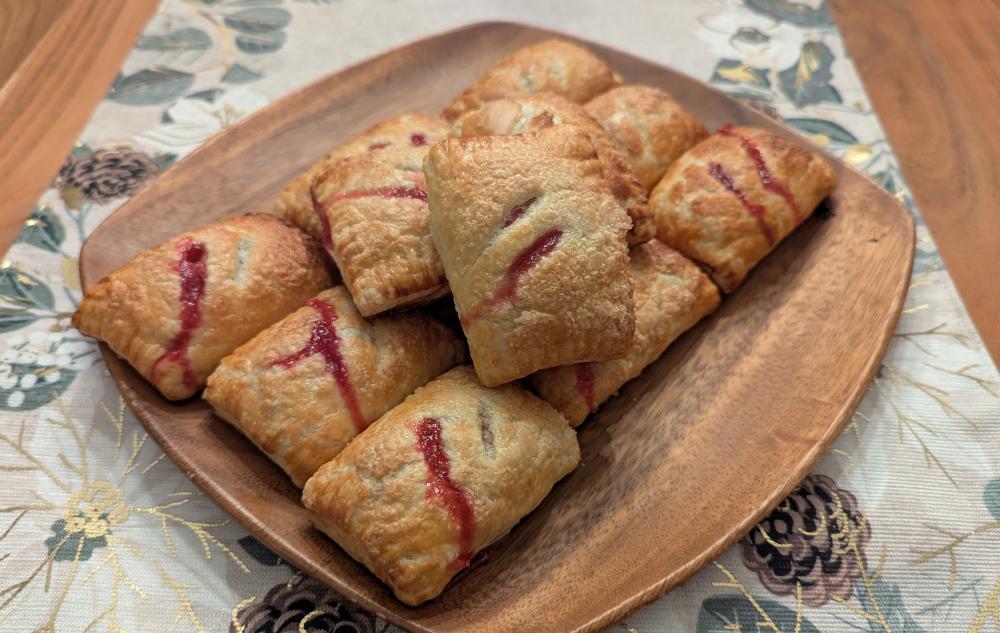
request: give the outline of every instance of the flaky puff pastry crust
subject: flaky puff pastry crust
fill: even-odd
[[[621,359],[546,369],[531,375],[529,382],[536,393],[562,413],[574,428],[582,422],[587,415],[618,391],[621,386],[639,375],[644,368],[657,359],[676,338],[718,307],[720,300],[719,290],[696,264],[654,239],[631,250],[630,270],[634,289],[636,322],[634,339],[627,355]]]
[[[448,284],[430,234],[427,195],[422,165],[428,147],[414,147],[386,148],[378,152],[354,156],[329,164],[317,175],[312,187],[316,208],[325,223],[322,229],[323,243],[337,265],[360,313],[367,317],[392,309],[422,304],[448,294]]]
[[[683,153],[708,136],[707,131],[700,121],[676,102],[669,94],[659,89],[643,85],[624,85],[612,89],[587,103],[585,109],[603,128],[626,159],[632,170],[646,191],[652,189],[673,162]]]
[[[278,197],[274,210],[276,214],[289,220],[305,231],[318,238],[322,238],[322,226],[313,206],[310,194],[310,185],[317,176],[338,161],[351,156],[376,153],[388,148],[411,147],[426,147],[447,137],[448,126],[442,119],[417,113],[398,116],[375,125],[332,151],[288,184]]]
[[[358,313],[347,290],[340,285],[322,293],[227,356],[209,378],[204,396],[219,416],[233,425],[291,476],[294,483],[301,487],[318,468],[337,455],[357,434],[416,389],[465,359],[465,346],[458,334],[430,315],[414,311],[367,320]]]
[[[382,417],[307,482],[302,498],[316,526],[387,584],[402,602],[414,606],[438,596],[452,577],[469,563],[474,554],[499,539],[539,504],[556,482],[576,467],[581,456],[575,433],[555,409],[514,384],[491,389],[482,386],[469,366],[454,369],[426,385]]]
[[[750,270],[796,228],[835,187],[836,179],[831,167],[819,156],[764,130],[754,128],[725,126],[677,159],[650,195],[650,204],[654,211],[660,240],[710,269],[712,277],[724,292],[732,292],[740,285]]]
[[[178,400],[194,396],[224,356],[301,305],[304,301],[330,285],[331,280],[322,250],[314,239],[283,220],[268,214],[250,214],[230,218],[189,231],[142,253],[98,283],[88,286],[71,322],[83,333],[102,340],[148,379],[167,399]]]
[[[586,130],[604,168],[604,174],[616,199],[632,220],[632,227],[628,234],[629,245],[635,245],[651,239],[655,233],[655,226],[647,201],[647,190],[635,177],[628,162],[601,126],[578,104],[556,95],[538,94],[511,97],[490,102],[461,116],[451,128],[454,136],[474,136],[504,134],[517,134],[563,124],[576,125]]]
[[[425,162],[432,232],[448,277],[476,370],[483,383],[490,386],[507,382],[551,366],[620,357],[627,351],[635,325],[625,235],[630,222],[608,189],[601,164],[586,131],[576,126],[561,125],[518,135],[451,138],[434,146]]]
[[[484,103],[498,99],[522,94],[547,93],[556,94],[581,104],[621,83],[621,78],[603,61],[582,47],[561,40],[553,39],[519,49],[497,62],[448,106],[442,114],[446,120],[453,121],[464,113],[477,108]]]

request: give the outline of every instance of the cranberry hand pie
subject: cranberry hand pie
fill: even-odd
[[[169,400],[179,400],[193,396],[223,358],[265,328],[273,324],[331,283],[324,256],[316,240],[280,219],[263,213],[230,218],[187,232],[136,256],[132,261],[86,289],[72,322],[83,333],[102,340],[147,378]]]
[[[310,192],[310,186],[313,180],[330,165],[350,156],[374,153],[387,148],[412,147],[424,147],[444,139],[447,134],[447,125],[442,119],[421,114],[406,114],[377,124],[331,152],[287,185],[280,195],[275,206],[275,213],[289,220],[315,237],[322,238],[322,225],[319,216],[314,209]]]
[[[425,163],[433,236],[450,283],[455,302],[479,379],[488,387],[507,382],[551,366],[620,357],[627,351],[633,334],[634,317],[625,234],[630,222],[609,191],[601,164],[586,131],[576,126],[562,125],[517,135],[452,138],[433,146]]]
[[[315,209],[320,218],[323,243],[335,261],[360,313],[364,316],[371,316],[391,309],[426,303],[447,294],[448,284],[429,231],[427,199],[422,163],[428,148],[422,147],[386,148],[377,152],[353,156],[326,165],[316,176],[311,191]]]
[[[413,607],[437,596],[456,573],[467,567],[476,553],[500,538],[541,502],[556,482],[575,468],[581,456],[575,433],[553,408],[520,388],[509,384],[492,390],[479,384],[471,367],[457,367],[422,388],[387,413],[330,462],[320,468],[304,487],[303,500],[316,526],[392,588],[399,600]]]
[[[654,211],[660,240],[710,269],[713,279],[728,294],[737,288],[751,269],[800,224],[835,187],[835,176],[830,166],[819,156],[764,130],[727,125],[677,159],[650,195],[650,204]]]
[[[416,389],[465,359],[465,346],[458,335],[433,317],[414,311],[367,320],[361,317],[343,285],[322,292],[306,305],[253,338],[225,359],[209,378],[204,396],[220,417],[231,423],[288,473],[299,487],[321,466],[338,454],[358,433]]]
[[[614,88],[587,103],[585,109],[607,133],[627,160],[633,172],[647,192],[660,180],[673,161],[690,148],[708,136],[707,131],[698,119],[684,109],[666,92],[649,86],[639,85],[627,85]]]
[[[532,374],[530,382],[535,391],[564,415],[572,426],[576,426],[623,385],[639,375],[644,368],[658,358],[673,341],[702,318],[715,310],[721,300],[715,286],[696,264],[655,239],[632,249],[630,271],[634,288],[636,321],[634,338],[629,353],[621,359],[551,368]]]
[[[444,110],[443,117],[451,122],[464,113],[477,108],[484,103],[505,97],[546,92],[562,96],[581,104],[621,83],[621,78],[601,60],[585,49],[565,41],[553,39],[519,49],[496,63],[478,80]]]
[[[630,165],[611,139],[582,106],[559,96],[547,94],[539,94],[513,97],[492,101],[460,117],[453,126],[452,134],[458,136],[473,136],[507,134],[514,134],[541,129],[555,125],[576,125],[587,131],[604,168],[604,174],[616,199],[632,220],[633,225],[628,235],[628,244],[633,245],[649,240],[655,233],[655,225],[647,203],[647,191],[632,173]]]

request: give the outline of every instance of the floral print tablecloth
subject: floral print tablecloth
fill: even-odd
[[[785,122],[862,170],[899,198],[918,220],[917,254],[907,305],[877,378],[846,429],[811,475],[744,539],[679,588],[609,630],[656,631],[891,632],[1000,631],[1000,382],[921,220],[824,2],[791,0],[734,0],[662,2],[284,0],[164,0],[81,137],[0,268],[0,631],[385,631],[393,628],[293,569],[215,506],[177,469],[125,408],[93,344],[70,329],[68,319],[81,295],[76,256],[87,233],[145,183],[235,120],[324,75],[401,43],[476,21],[498,19],[530,22],[627,50],[705,80]]]

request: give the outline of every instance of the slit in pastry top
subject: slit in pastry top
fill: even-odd
[[[319,299],[308,300],[307,305],[315,310],[320,317],[313,323],[309,339],[302,348],[291,354],[272,361],[272,366],[290,368],[309,357],[319,354],[323,357],[326,373],[331,375],[336,382],[341,396],[349,411],[358,432],[362,431],[370,424],[362,412],[350,377],[350,373],[341,351],[341,341],[336,329],[337,314],[333,306]]]
[[[460,320],[464,328],[478,319],[515,300],[521,278],[544,258],[554,251],[562,239],[563,233],[562,229],[552,229],[543,233],[528,246],[521,250],[508,266],[500,282],[496,287],[491,297],[481,302],[468,313],[461,315]]]
[[[205,243],[186,238],[179,243],[177,248],[179,257],[173,266],[179,277],[180,330],[168,344],[166,349],[153,363],[150,369],[150,380],[155,382],[157,371],[161,362],[167,361],[179,364],[183,370],[182,381],[188,387],[194,389],[198,387],[198,380],[194,374],[188,354],[188,348],[195,331],[201,325],[201,306],[205,291],[208,271],[207,264],[207,249]]]
[[[786,185],[774,175],[767,165],[760,149],[755,142],[746,136],[737,132],[731,124],[727,123],[718,130],[720,134],[737,138],[745,151],[755,165],[761,183],[765,189],[777,195],[781,196],[794,212],[796,221],[801,219],[801,210],[796,200]]]
[[[330,205],[342,201],[370,197],[375,197],[387,199],[396,198],[405,198],[418,200],[426,202],[427,198],[426,189],[418,185],[410,187],[403,185],[396,185],[367,189],[356,190],[338,194],[321,203],[318,198],[314,184],[310,188],[310,196],[314,210],[321,224],[322,240],[324,247],[328,249],[332,247],[331,225],[326,210]]]
[[[436,501],[442,504],[459,528],[458,553],[448,566],[449,571],[457,571],[470,565],[474,552],[473,547],[476,525],[474,508],[467,492],[452,479],[450,461],[443,444],[441,423],[437,418],[425,417],[414,427],[418,440],[418,446],[428,470],[427,491],[427,500]]]
[[[756,221],[769,245],[774,243],[774,236],[765,219],[766,209],[763,205],[750,201],[743,190],[738,187],[730,173],[720,163],[711,162],[708,167],[709,174],[738,199],[741,204]]]

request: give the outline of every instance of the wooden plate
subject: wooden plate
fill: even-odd
[[[854,170],[836,162],[840,184],[832,201],[833,217],[810,219],[753,272],[745,286],[724,302],[718,313],[685,336],[579,430],[584,462],[478,566],[428,606],[405,608],[373,577],[310,526],[295,489],[283,473],[199,401],[176,405],[163,400],[137,373],[102,346],[109,370],[135,414],[187,475],[282,557],[360,604],[414,631],[592,631],[615,621],[677,585],[735,541],[790,492],[837,435],[869,385],[899,315],[909,279],[914,246],[913,220],[892,197]],[[329,77],[282,100],[214,138],[143,190],[97,228],[83,248],[80,264],[83,281],[94,282],[149,247],[181,231],[228,215],[269,209],[281,186],[333,147],[381,119],[410,111],[436,113],[499,56],[553,34],[520,25],[490,23],[461,29],[398,49]],[[617,51],[585,43],[630,81],[663,87],[713,129],[726,122],[762,126],[804,143],[789,130],[690,77]]]

